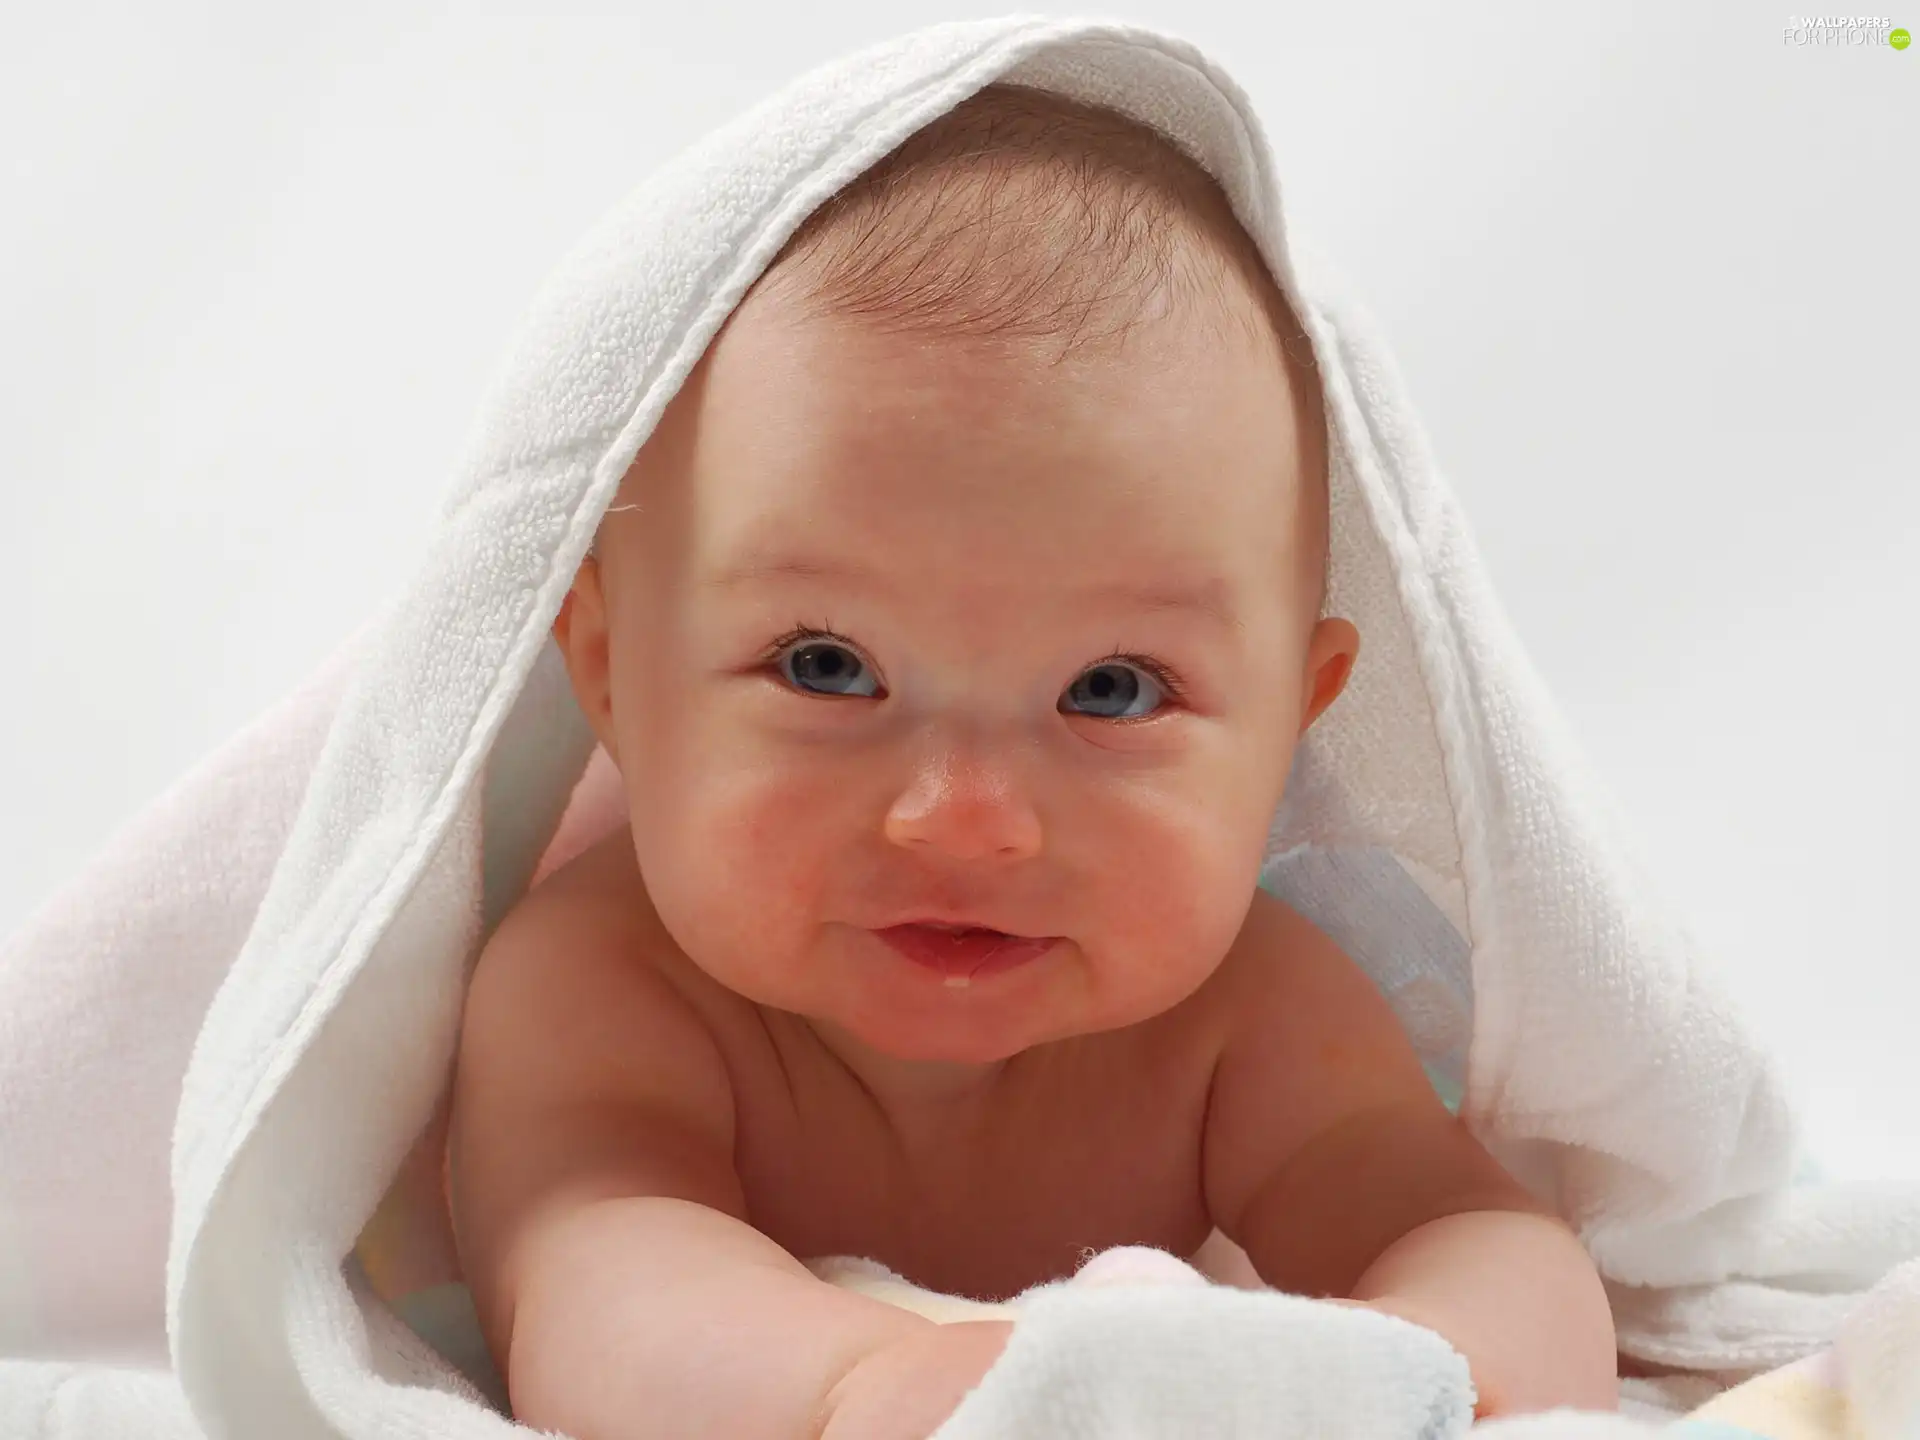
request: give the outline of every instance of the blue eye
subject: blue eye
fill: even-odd
[[[822,639],[811,639],[782,650],[778,663],[783,678],[796,689],[806,693],[832,695],[875,696],[879,688],[870,666],[849,647]]]
[[[1068,687],[1057,707],[1062,713],[1086,714],[1098,718],[1123,719],[1140,718],[1154,711],[1165,694],[1159,680],[1138,665],[1115,660],[1101,663],[1086,670]]]

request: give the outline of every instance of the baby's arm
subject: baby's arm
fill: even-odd
[[[509,917],[487,946],[470,988],[454,1092],[452,1200],[460,1253],[486,1336],[521,1422],[588,1440],[925,1440],[992,1363],[1005,1340],[1005,1324],[938,1325],[894,1307],[826,1284],[749,1224],[733,1160],[731,1081],[704,1024],[645,958],[646,928],[563,872]]]
[[[1435,1330],[1462,1352],[1472,1368],[1483,1415],[1566,1407],[1612,1409],[1617,1401],[1615,1339],[1608,1302],[1596,1271],[1577,1238],[1506,1173],[1439,1101],[1391,1011],[1367,977],[1317,930],[1262,894],[1230,959],[1238,986],[1235,1026],[1215,1078],[1206,1139],[1208,1199],[1217,1225],[1245,1249],[1266,1282],[1291,1292],[1356,1300]]]
[[[822,1282],[751,1227],[711,1207],[669,1198],[633,1197],[584,1206],[544,1228],[523,1254],[524,1277],[510,1324],[510,1388],[518,1420],[586,1440],[713,1440],[926,1440],[984,1374],[1005,1344],[1006,1321],[943,1326]]]

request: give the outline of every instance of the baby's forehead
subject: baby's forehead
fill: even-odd
[[[994,555],[1025,554],[1038,566],[1065,559],[1196,575],[1233,563],[1270,571],[1292,552],[1291,534],[1321,527],[1316,515],[1314,446],[1299,433],[1301,411],[1280,367],[1243,346],[1222,347],[1176,321],[1141,326],[1119,349],[1084,350],[1063,362],[1047,344],[920,337],[836,316],[769,304],[741,309],[667,408],[605,523],[613,532],[647,530],[646,564],[661,563],[660,544],[673,547],[673,568],[690,573],[739,568],[758,556],[793,553],[789,538],[828,536],[830,550],[887,557],[932,548]]]
[[[658,449],[649,475],[623,498],[655,501],[648,564],[669,544],[691,590],[706,593],[724,576],[832,580],[837,572],[912,570],[911,580],[954,594],[979,586],[990,562],[1014,565],[1020,575],[1131,574],[1164,588],[1194,590],[1234,575],[1246,582],[1289,572],[1300,476],[1288,393],[1277,366],[1245,347],[1216,346],[1177,317],[1142,326],[1121,349],[1082,350],[1063,362],[1043,343],[925,337],[769,298],[738,312],[647,444]]]

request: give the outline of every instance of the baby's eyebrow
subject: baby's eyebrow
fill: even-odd
[[[809,580],[834,579],[874,587],[883,586],[882,578],[866,568],[837,561],[795,556],[774,555],[750,557],[705,577],[702,583],[709,588],[731,588],[760,581],[786,579]]]
[[[1232,587],[1220,578],[1211,576],[1199,581],[1114,581],[1088,587],[1081,592],[1088,603],[1121,606],[1148,612],[1187,612],[1197,614],[1231,630],[1240,630],[1243,624],[1232,602]],[[705,586],[721,590],[764,581],[833,581],[889,593],[894,587],[885,578],[868,567],[838,559],[793,555],[764,555],[747,558],[706,577]]]

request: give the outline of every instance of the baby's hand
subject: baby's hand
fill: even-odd
[[[831,1391],[820,1440],[926,1440],[946,1421],[967,1393],[978,1385],[1002,1353],[1014,1323],[1002,1319],[931,1325],[864,1358]]]

